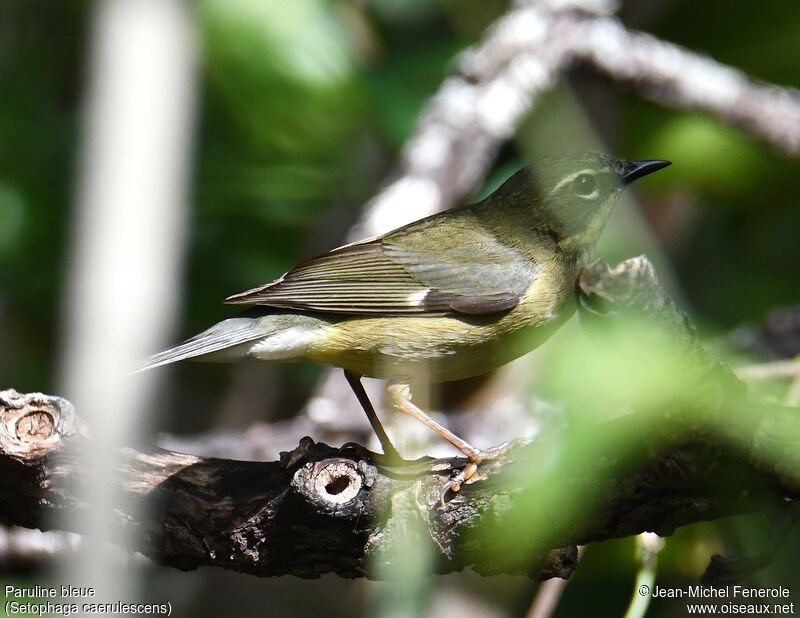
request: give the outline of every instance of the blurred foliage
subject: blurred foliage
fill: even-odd
[[[345,23],[324,5],[314,0],[290,2],[251,0],[207,0],[198,4],[198,18],[202,36],[207,93],[198,154],[197,194],[198,218],[196,261],[191,269],[204,284],[190,286],[199,296],[190,299],[190,306],[212,306],[224,295],[280,273],[301,256],[297,249],[299,233],[330,204],[356,155],[351,147],[360,129],[357,120],[362,98],[355,71],[355,51]]]
[[[500,0],[199,0],[193,5],[202,49],[200,112],[195,140],[191,228],[186,275],[185,314],[179,335],[190,334],[231,312],[219,301],[229,294],[277,277],[298,260],[335,246],[391,168],[424,103],[446,75],[456,52],[476,39],[507,3]],[[606,140],[608,149],[628,158],[667,158],[675,166],[636,187],[652,247],[659,247],[685,302],[698,321],[723,334],[741,322],[756,321],[774,306],[797,303],[800,295],[800,215],[797,165],[708,116],[660,108],[613,84],[581,73],[568,77],[569,91],[592,129]],[[80,151],[81,107],[92,3],[69,0],[53,3],[11,0],[0,3],[0,387],[55,391],[63,285],[67,271],[74,179]],[[621,16],[630,24],[737,66],[758,78],[800,87],[800,3],[788,0],[766,3],[730,3],[725,0],[625,2]],[[591,546],[556,615],[619,615],[628,604],[635,568],[633,541],[623,540]],[[682,528],[670,539],[660,557],[659,581],[667,586],[694,583],[713,551],[731,552],[756,545],[763,522],[745,518],[734,523],[719,522]],[[602,394],[620,396],[614,363],[598,364],[591,350],[563,348],[572,358],[552,365],[549,396],[569,400],[571,413],[602,412],[595,404]],[[230,373],[225,368],[187,367],[178,370],[170,388],[181,403],[163,424],[199,429],[215,422],[204,417],[222,398]],[[486,183],[494,186],[535,153],[544,141],[567,151],[582,139],[576,124],[548,117],[503,150]],[[517,615],[524,615],[532,593],[526,580],[472,578],[469,590]],[[286,377],[273,414],[287,414],[296,409],[313,381],[314,370],[268,369]],[[563,465],[580,466],[607,449],[635,441],[640,435],[575,435],[569,452],[579,454]],[[672,390],[674,376],[659,376],[658,355],[649,355],[653,362],[635,366],[640,384],[661,385],[638,393],[650,408]],[[800,586],[796,554],[787,549],[754,582]],[[331,615],[352,615],[337,605],[344,582],[312,583],[316,605],[327,606]],[[200,586],[193,597],[195,616],[221,604],[218,587]],[[580,497],[544,486],[541,500],[577,501]],[[553,471],[544,460],[531,483]],[[582,382],[586,390],[575,390],[574,375],[596,377]],[[547,114],[546,105],[531,117],[532,128]],[[646,246],[635,239],[626,252],[642,252]],[[255,599],[264,588],[260,582],[249,591]],[[618,357],[638,358],[635,346]],[[652,615],[670,615],[665,603]],[[254,602],[254,614],[262,615],[263,604]],[[300,587],[299,602],[312,589]],[[787,545],[797,547],[796,531]]]

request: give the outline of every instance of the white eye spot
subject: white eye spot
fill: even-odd
[[[410,293],[406,300],[408,304],[415,307],[421,305],[430,290],[424,289]]]
[[[597,174],[594,170],[587,168],[569,175],[562,179],[550,192],[550,194],[556,193],[563,189],[582,199],[593,200],[599,196],[599,184],[597,178]]]
[[[588,200],[595,199],[599,194],[599,185],[597,179],[596,174],[588,172],[583,172],[574,176],[570,184],[570,191],[577,197]]]

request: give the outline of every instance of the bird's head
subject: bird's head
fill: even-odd
[[[504,204],[513,208],[516,216],[533,223],[533,227],[552,235],[563,249],[579,251],[591,250],[597,242],[620,192],[634,180],[670,165],[668,161],[658,160],[628,161],[599,153],[576,153],[571,155],[547,158],[520,170],[498,189],[488,200],[491,205]]]

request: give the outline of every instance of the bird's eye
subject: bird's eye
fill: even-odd
[[[583,173],[575,177],[571,184],[571,191],[578,196],[586,198],[594,197],[597,192],[597,179],[593,174]]]

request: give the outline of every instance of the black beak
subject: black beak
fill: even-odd
[[[624,184],[629,184],[637,179],[671,165],[671,161],[661,160],[644,160],[640,161],[624,161],[621,177]]]

